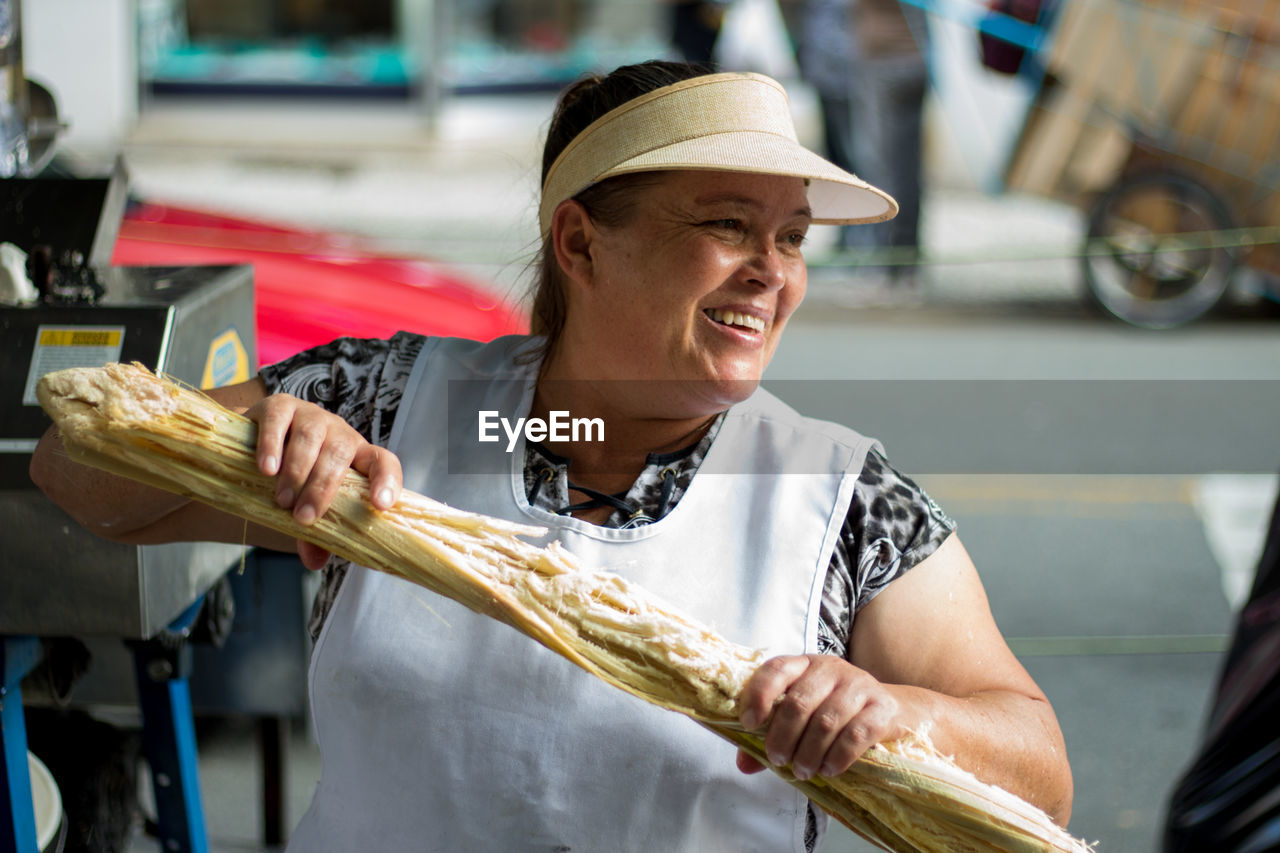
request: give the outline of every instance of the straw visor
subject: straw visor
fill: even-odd
[[[772,79],[756,73],[722,73],[696,77],[646,93],[606,113],[577,135],[552,164],[543,187],[539,215],[542,236],[550,233],[552,215],[559,204],[599,181],[622,174],[664,170],[714,170],[784,175],[809,180],[809,203],[816,223],[839,224],[874,222],[893,218],[898,208],[892,197],[799,145],[784,88]]]

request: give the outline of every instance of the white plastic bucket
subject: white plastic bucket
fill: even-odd
[[[28,751],[28,762],[34,807],[37,843],[41,853],[60,853],[65,842],[63,808],[59,790],[52,775],[44,764],[32,753]]]

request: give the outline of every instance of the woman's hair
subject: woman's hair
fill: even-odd
[[[706,66],[675,62],[655,60],[619,68],[605,76],[590,75],[572,84],[561,94],[552,117],[543,153],[541,175],[543,185],[552,165],[569,143],[598,118],[637,97],[660,88],[715,72]],[[532,285],[531,331],[547,337],[546,354],[553,349],[564,327],[567,309],[563,277],[548,235],[543,238]],[[657,173],[641,173],[610,178],[588,187],[573,197],[586,208],[592,220],[612,228],[624,224],[628,215],[633,191],[640,185],[652,181]]]

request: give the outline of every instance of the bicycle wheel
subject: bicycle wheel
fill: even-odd
[[[1120,182],[1099,199],[1090,213],[1087,237],[1081,256],[1085,284],[1090,298],[1106,312],[1132,325],[1148,328],[1170,328],[1196,320],[1218,304],[1227,290],[1236,265],[1236,251],[1221,240],[1221,234],[1233,228],[1225,206],[1211,190],[1185,175],[1163,172],[1136,176]]]

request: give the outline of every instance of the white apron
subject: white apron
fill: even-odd
[[[594,678],[517,631],[398,578],[352,566],[313,651],[310,679],[312,709],[324,770],[311,807],[290,840],[289,851],[624,851],[802,851],[807,801],[770,772],[747,777],[734,767],[735,748],[682,715],[653,707]],[[636,581],[734,640],[775,654],[813,652],[823,578],[870,441],[840,427],[804,420],[763,392],[731,410],[686,493],[665,519],[631,530],[606,529],[529,507],[523,481],[523,441],[507,454],[505,436],[497,443],[478,442],[478,411],[497,410],[511,421],[529,412],[537,364],[514,365],[511,351],[529,340],[508,337],[486,345],[457,340],[428,341],[415,365],[389,442],[404,464],[405,486],[462,508],[546,527],[589,566],[604,567]]]

